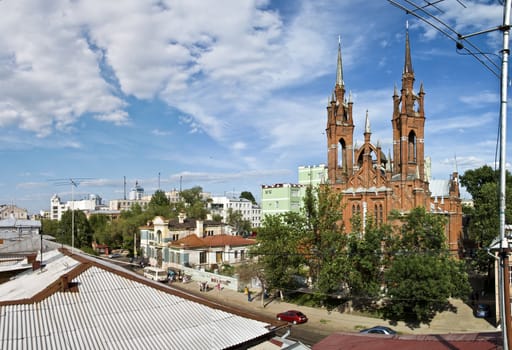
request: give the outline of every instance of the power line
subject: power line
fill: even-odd
[[[463,50],[467,52],[467,54],[472,56],[478,61],[494,75],[499,79],[501,76],[501,67],[489,57],[488,58],[489,53],[485,53],[469,40],[467,39],[471,36],[500,29],[500,27],[494,28],[469,35],[464,35],[459,33],[448,24],[435,16],[437,15],[427,10],[427,8],[431,7],[435,9],[440,13],[444,13],[436,4],[444,2],[446,0],[439,0],[434,2],[423,0],[426,4],[423,7],[411,0],[388,0],[391,4],[400,9],[413,16],[432,27],[455,43],[458,50]],[[457,1],[462,7],[467,8],[461,1]],[[466,45],[470,47],[472,49],[467,49]]]

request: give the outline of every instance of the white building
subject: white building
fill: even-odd
[[[130,190],[129,195],[129,200],[139,200],[143,198],[144,194],[144,188],[141,187],[138,183],[138,181],[136,181],[135,186]]]
[[[86,213],[94,211],[99,210],[103,207],[102,202],[102,198],[98,195],[94,194],[90,194],[87,198],[84,199],[68,201],[64,203],[57,194],[54,194],[50,201],[50,220],[61,220],[63,213],[69,210],[80,210]]]
[[[233,212],[237,211],[241,213],[244,220],[248,220],[251,224],[252,227],[260,227],[261,223],[261,209],[258,205],[254,205],[251,201],[244,198],[236,198],[224,196],[211,196],[210,210],[212,215],[220,215],[223,222],[227,222],[229,214],[228,215],[230,208]]]

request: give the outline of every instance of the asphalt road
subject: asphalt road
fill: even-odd
[[[205,299],[214,301],[248,312],[275,319],[277,313],[288,310],[297,309],[308,315],[308,322],[304,324],[291,326],[290,338],[298,340],[308,345],[315,344],[327,336],[335,332],[357,332],[361,329],[378,325],[389,326],[401,334],[432,334],[465,333],[496,332],[496,328],[489,320],[474,318],[472,307],[457,299],[450,300],[456,312],[444,312],[435,316],[431,324],[412,329],[402,322],[392,326],[386,321],[376,318],[362,316],[355,313],[347,312],[342,313],[335,311],[330,312],[324,309],[299,306],[278,300],[267,302],[264,308],[261,304],[261,300],[258,294],[258,290],[253,290],[253,300],[248,303],[247,296],[242,293],[226,289],[219,291],[212,289],[208,292],[198,292],[197,283],[184,284],[179,282],[173,282],[172,287],[195,295]]]

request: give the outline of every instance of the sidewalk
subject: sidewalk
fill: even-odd
[[[309,326],[331,332],[357,332],[361,329],[379,325],[387,325],[402,334],[436,334],[459,333],[494,332],[499,331],[486,320],[474,317],[471,307],[458,300],[451,300],[452,305],[457,308],[457,313],[449,312],[444,312],[436,316],[429,326],[423,325],[419,328],[411,329],[401,322],[396,325],[391,325],[386,321],[380,319],[362,316],[349,313],[330,312],[324,309],[296,305],[276,300],[265,300],[266,307],[262,307],[259,290],[252,289],[252,301],[249,302],[246,294],[226,289],[219,290],[211,284],[208,292],[200,292],[197,282],[188,283],[175,282],[170,286],[208,299],[243,310],[266,315],[273,318],[280,312],[292,309],[298,309],[307,315]]]

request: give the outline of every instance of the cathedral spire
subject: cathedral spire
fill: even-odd
[[[406,39],[405,56],[405,60],[404,69],[403,73],[405,74],[409,73],[413,74],[414,73],[413,69],[412,64],[410,49],[409,37],[408,26],[408,22],[406,22]]]
[[[342,87],[344,86],[343,77],[342,63],[341,50],[341,37],[339,36],[338,54],[337,61],[336,81],[336,85]]]
[[[368,114],[368,110],[366,110],[365,128],[365,133],[371,133],[370,123]]]

